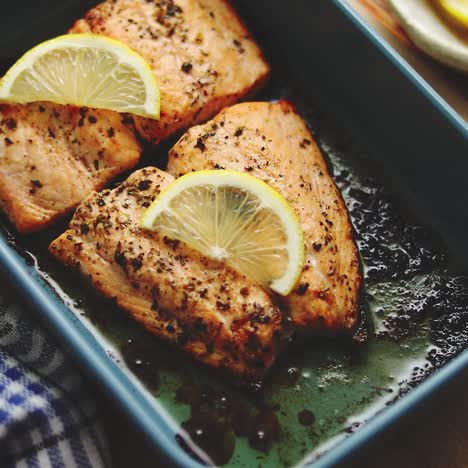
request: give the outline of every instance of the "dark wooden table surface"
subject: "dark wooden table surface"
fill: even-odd
[[[342,465],[347,468],[361,467],[380,468],[461,468],[468,467],[468,370],[460,377],[401,420],[375,441],[360,451],[356,458]],[[105,427],[112,448],[114,468],[142,468],[169,467],[169,463],[147,445],[141,436],[131,427],[120,413],[105,397],[101,395]]]

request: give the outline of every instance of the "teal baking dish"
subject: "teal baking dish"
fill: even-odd
[[[289,466],[298,464],[322,467],[341,465],[373,438],[443,385],[448,385],[468,369],[468,292],[467,193],[464,180],[468,170],[468,127],[428,85],[353,13],[345,1],[271,0],[236,0],[234,5],[260,40],[274,68],[273,80],[257,98],[266,99],[290,98],[309,123],[328,160],[351,212],[362,257],[366,282],[362,297],[362,323],[353,340],[308,340],[295,342],[264,383],[247,390],[235,387],[155,340],[107,303],[97,298],[49,257],[44,247],[62,228],[30,238],[20,238],[4,220],[0,222],[0,264],[2,280],[12,284],[46,322],[80,364],[128,416],[133,426],[147,438],[168,464],[185,467],[212,464],[234,466]],[[71,1],[51,4],[45,19],[35,10],[35,31],[23,30],[2,45],[1,60],[6,64],[41,37],[60,33],[94,2]],[[164,145],[145,157],[145,163],[164,157]],[[28,10],[28,2],[23,0],[23,12]]]

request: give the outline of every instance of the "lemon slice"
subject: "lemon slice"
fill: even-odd
[[[141,224],[143,228],[156,231],[170,238],[182,241],[206,256],[220,260],[264,286],[268,287],[282,295],[287,295],[293,288],[302,270],[304,259],[304,245],[302,229],[294,212],[287,202],[279,193],[262,181],[245,173],[229,170],[210,170],[191,173],[181,177],[174,182],[155,200],[142,217]]]
[[[459,26],[468,29],[468,0],[435,0],[443,12],[454,22]]]
[[[159,90],[155,77],[146,61],[137,53],[121,42],[102,36],[91,34],[71,34],[57,37],[42,43],[30,50],[17,61],[0,82],[0,101],[24,103],[42,101],[113,110],[120,112],[126,112],[153,118],[159,118],[159,105],[160,99]]]

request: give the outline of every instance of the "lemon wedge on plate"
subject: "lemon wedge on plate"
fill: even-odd
[[[154,230],[170,238],[181,241],[206,256],[223,261],[238,271],[250,278],[282,295],[287,295],[293,288],[302,270],[304,261],[304,245],[302,229],[296,216],[286,200],[276,191],[264,182],[247,174],[230,170],[196,171],[181,177],[164,190],[147,210],[141,220],[141,226],[146,229]]]
[[[447,23],[440,15],[437,7],[431,0],[388,0],[389,5],[393,11],[408,35],[418,48],[440,62],[458,70],[468,72],[468,42],[463,39],[458,32]],[[443,0],[433,0],[440,4]],[[449,3],[455,3],[454,0]],[[460,0],[456,3],[461,3]]]
[[[468,0],[434,0],[440,8],[451,21],[468,31]]]
[[[120,112],[131,113],[152,118],[159,118],[160,93],[155,77],[147,62],[137,53],[121,42],[102,36],[91,34],[71,34],[57,37],[42,43],[27,52],[13,65],[0,82],[0,101],[23,103],[38,101],[47,101],[55,103],[106,109]]]

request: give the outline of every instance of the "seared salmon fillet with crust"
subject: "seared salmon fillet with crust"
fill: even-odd
[[[53,105],[49,103],[35,103],[26,105],[0,105],[0,208],[21,233],[27,233],[47,227],[55,220],[73,209],[93,191],[101,188],[116,175],[134,166],[139,160],[141,149],[133,130],[125,125],[121,116],[115,112],[83,109],[70,106]]]
[[[78,21],[69,32],[75,33],[88,32],[109,36],[125,43],[145,58],[150,65],[159,83],[161,94],[161,117],[158,121],[135,116],[136,127],[144,139],[156,143],[182,129],[207,120],[225,107],[252,93],[263,84],[269,73],[269,67],[263,58],[260,50],[252,39],[249,32],[226,0],[107,0],[88,12],[83,19]]]
[[[305,331],[341,333],[352,330],[357,321],[358,309],[358,293],[361,281],[357,248],[353,238],[353,231],[344,202],[328,170],[320,151],[303,120],[289,103],[283,101],[276,103],[261,102],[240,104],[225,110],[205,125],[194,127],[185,133],[170,152],[167,171],[176,177],[194,171],[209,169],[232,169],[247,172],[263,180],[276,189],[287,199],[299,218],[304,232],[306,255],[305,266],[295,289],[285,300],[294,324]]]
[[[112,299],[154,334],[176,345],[206,364],[246,378],[258,378],[272,365],[278,352],[283,332],[283,316],[266,292],[258,285],[224,264],[204,257],[180,242],[171,240],[156,233],[140,229],[139,221],[145,210],[160,192],[173,180],[172,176],[155,168],[147,168],[136,172],[118,188],[93,194],[78,207],[68,230],[51,244],[50,251],[54,256],[87,276],[98,291]]]

